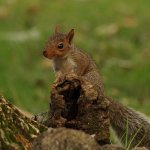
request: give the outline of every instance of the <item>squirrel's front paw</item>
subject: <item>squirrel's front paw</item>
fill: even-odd
[[[54,84],[59,84],[57,83],[61,82],[61,78],[59,77],[57,77],[54,82]]]
[[[57,77],[54,82],[54,84],[58,85],[59,84],[64,81],[65,77],[64,75]]]

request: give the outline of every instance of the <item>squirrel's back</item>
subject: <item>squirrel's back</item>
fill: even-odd
[[[97,91],[98,89],[100,94],[100,95],[104,95],[104,88],[100,74],[96,66],[94,61],[93,61],[91,57],[82,50],[74,47],[74,50],[72,54],[72,58],[75,62],[77,65],[77,67],[76,72],[78,76],[83,76],[81,77],[85,79],[90,82],[91,82],[91,84],[95,86]]]

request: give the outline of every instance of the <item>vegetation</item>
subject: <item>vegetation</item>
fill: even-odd
[[[150,11],[149,9],[150,1],[146,0],[137,0],[132,1],[128,0],[124,1],[120,0],[69,0],[43,0],[1,0],[0,3],[0,95],[4,95],[6,97],[14,104],[32,113],[38,113],[46,110],[48,106],[50,87],[54,79],[54,75],[52,70],[50,61],[43,57],[42,52],[46,41],[49,35],[53,33],[56,24],[61,24],[63,32],[67,32],[70,28],[75,28],[76,35],[74,40],[77,46],[83,49],[93,57],[99,68],[104,80],[106,94],[147,114],[150,115],[150,41],[149,43],[150,35]]]

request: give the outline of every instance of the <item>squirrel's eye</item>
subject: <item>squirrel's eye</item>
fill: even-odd
[[[64,44],[63,43],[59,43],[57,47],[59,48],[57,49],[63,49],[64,48]]]

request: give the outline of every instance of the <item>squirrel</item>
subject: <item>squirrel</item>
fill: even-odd
[[[57,82],[66,74],[72,72],[79,76],[80,76],[88,81],[93,85],[94,85],[95,90],[98,90],[100,96],[104,96],[104,88],[100,74],[96,66],[96,65],[90,56],[80,49],[76,47],[75,46],[72,41],[73,41],[74,33],[74,29],[72,29],[66,34],[61,33],[60,28],[60,26],[56,26],[54,35],[49,38],[46,44],[43,54],[46,58],[51,59],[53,63],[53,68],[55,72],[56,78],[55,82]],[[109,112],[110,124],[115,131],[118,137],[125,146],[128,142],[128,145],[131,147],[139,146],[150,147],[150,122],[144,117],[139,113],[132,109],[125,106],[124,106],[118,102],[116,102],[109,98],[106,98],[110,101]]]

